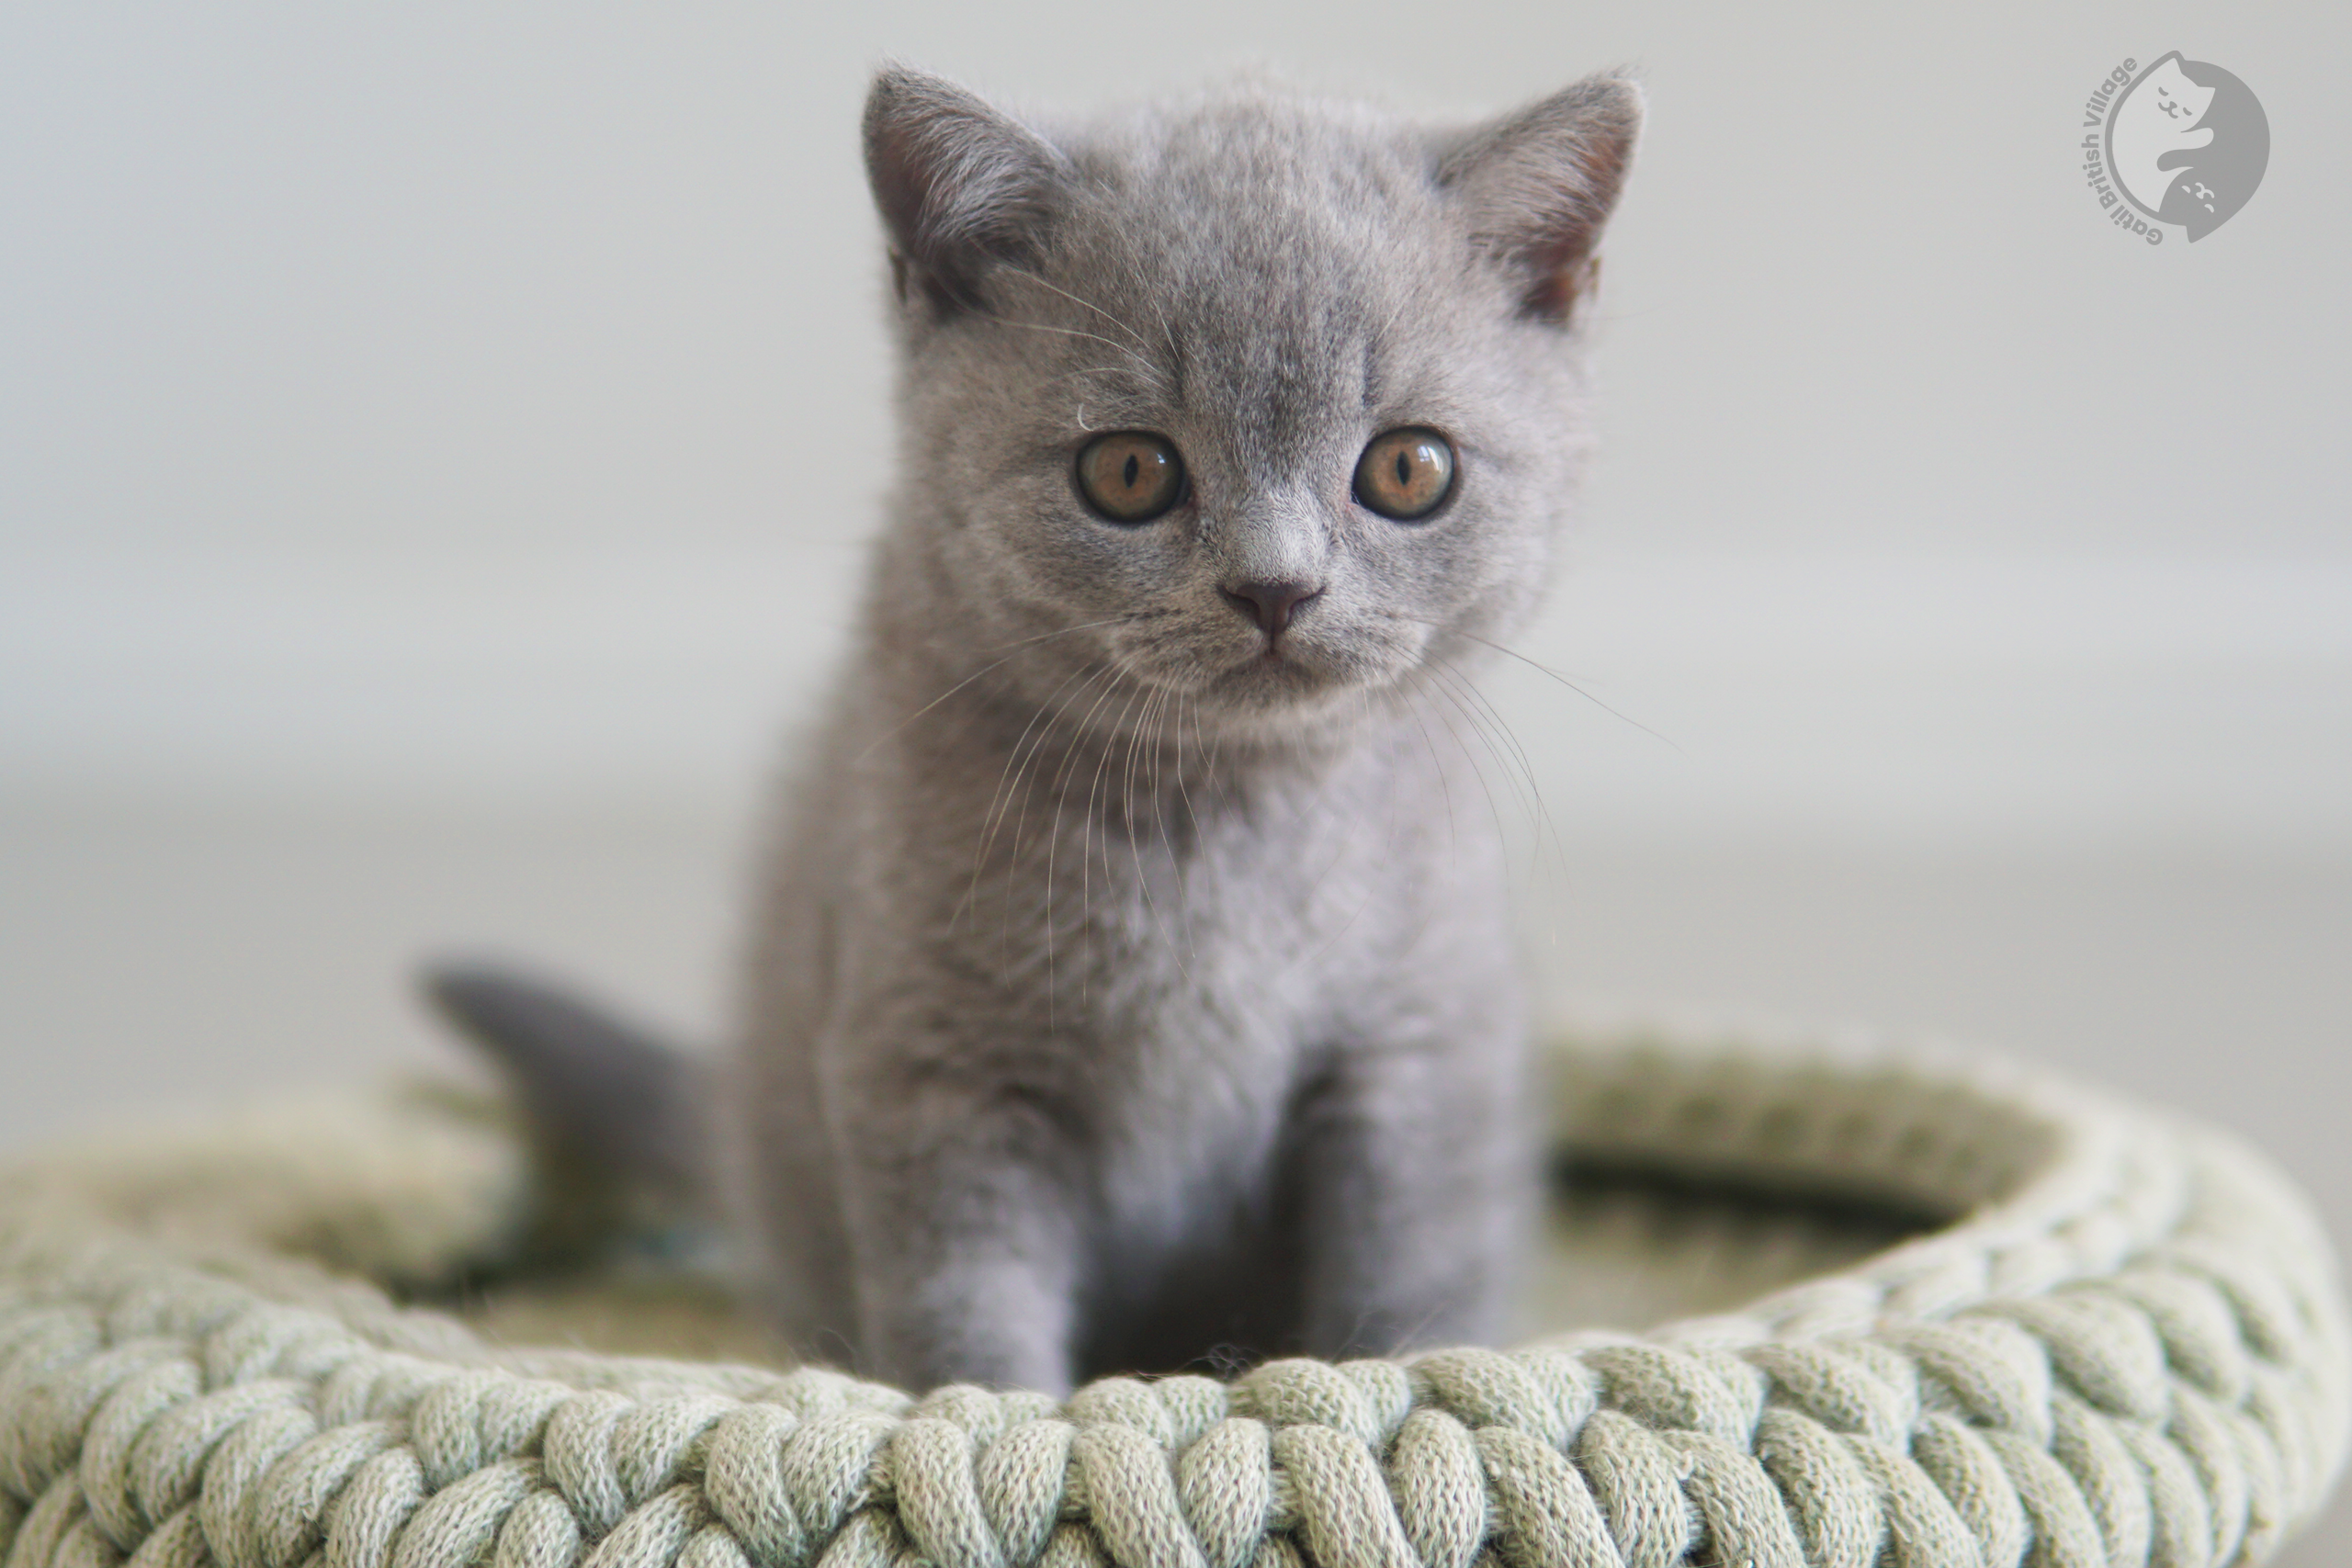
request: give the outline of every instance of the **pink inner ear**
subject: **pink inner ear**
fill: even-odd
[[[1522,297],[1522,308],[1530,314],[1547,321],[1566,322],[1578,301],[1597,289],[1600,258],[1593,256],[1578,262],[1547,267],[1542,271],[1535,285]]]
[[[1579,138],[1547,171],[1555,183],[1544,198],[1519,214],[1521,225],[1515,235],[1507,231],[1498,242],[1533,277],[1522,299],[1522,308],[1532,316],[1551,321],[1566,321],[1577,302],[1598,285],[1598,258],[1593,253],[1626,170],[1630,144],[1620,141]]]
[[[1605,75],[1588,79],[1489,128],[1447,156],[1439,172],[1440,182],[1460,190],[1476,243],[1527,278],[1521,308],[1535,319],[1563,323],[1596,282],[1593,251],[1628,170],[1641,116],[1639,92],[1623,79]]]
[[[878,208],[899,252],[911,252],[920,244],[926,202],[929,198],[933,173],[920,155],[918,140],[910,128],[899,123],[875,126],[871,131],[867,156],[870,184]]]

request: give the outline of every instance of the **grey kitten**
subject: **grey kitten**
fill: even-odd
[[[751,958],[747,1030],[713,1103],[690,1114],[627,1038],[495,976],[443,976],[443,998],[521,1065],[559,1122],[647,1143],[645,1115],[672,1131],[666,1155],[611,1145],[645,1171],[690,1186],[695,1128],[712,1126],[729,1202],[763,1253],[775,1313],[804,1349],[918,1388],[957,1380],[1058,1391],[1090,1374],[1295,1351],[1334,1357],[1497,1335],[1533,1176],[1521,1112],[1522,1017],[1496,821],[1464,741],[1470,670],[1531,616],[1573,503],[1584,443],[1577,329],[1641,116],[1636,88],[1600,75],[1482,129],[1436,135],[1365,108],[1249,86],[1077,130],[1033,126],[938,78],[892,66],[876,79],[864,120],[868,170],[887,231],[901,367],[899,475],[848,663],[779,817]]]

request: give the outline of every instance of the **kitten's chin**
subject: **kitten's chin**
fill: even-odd
[[[1287,653],[1271,658],[1262,653],[1175,682],[1191,694],[1197,712],[1238,732],[1270,739],[1283,737],[1329,736],[1356,724],[1396,685],[1399,672],[1368,667],[1358,660],[1340,664]]]

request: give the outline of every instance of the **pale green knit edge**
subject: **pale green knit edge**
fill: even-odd
[[[2215,1132],[2024,1075],[1894,1064],[1790,1063],[1737,1048],[1563,1050],[1556,1124],[1584,1151],[1740,1179],[1832,1181],[1976,1213],[1955,1226],[1726,1314],[1630,1336],[1585,1335],[1390,1360],[1275,1362],[1238,1379],[1104,1380],[1068,1400],[956,1387],[918,1397],[837,1374],[492,1349],[458,1324],[272,1256],[290,1245],[376,1270],[420,1269],[510,1231],[524,1174],[511,1144],[419,1111],[325,1127],[317,1115],[213,1141],[85,1150],[0,1174],[0,1548],[15,1568],[784,1568],[925,1562],[957,1568],[1114,1563],[1195,1568],[1751,1563],[1763,1568],[2129,1568],[2261,1562],[2321,1506],[2344,1461],[2352,1411],[2352,1336],[2326,1242],[2301,1198],[2258,1156]]]

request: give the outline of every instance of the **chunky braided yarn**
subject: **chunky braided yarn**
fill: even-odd
[[[1790,1568],[2125,1568],[2258,1562],[2320,1506],[2346,1450],[2347,1322],[2324,1238],[2300,1198],[2260,1158],[2217,1133],[2031,1078],[1905,1066],[1792,1065],[1737,1050],[1561,1049],[1560,1127],[1582,1157],[1758,1186],[1835,1186],[1963,1214],[1959,1224],[1730,1313],[1635,1334],[1572,1333],[1509,1350],[1450,1349],[1393,1360],[1274,1362],[1238,1378],[1106,1379],[1069,1399],[951,1386],[918,1397],[840,1374],[508,1349],[289,1254],[398,1281],[445,1278],[517,1244],[529,1175],[498,1130],[425,1104],[312,1108],[280,1122],[53,1157],[0,1175],[0,1542],[7,1568],[729,1568],[1146,1564],[1187,1568],[1663,1568],[1680,1563]]]

